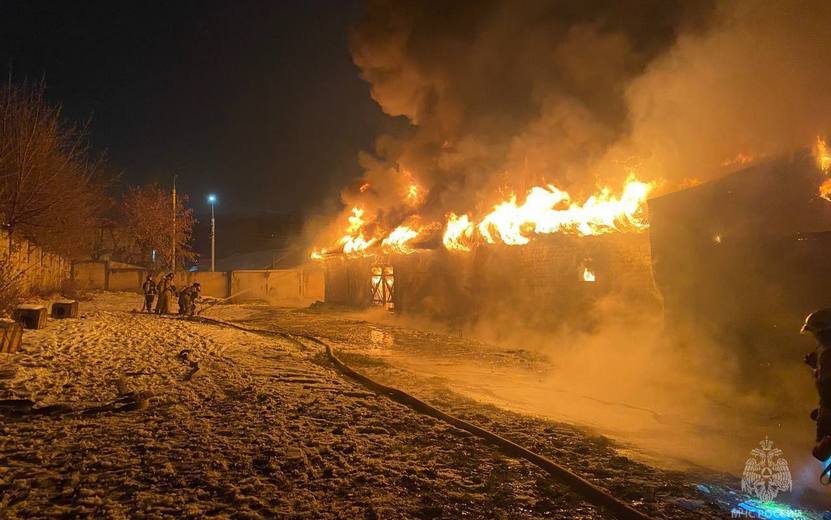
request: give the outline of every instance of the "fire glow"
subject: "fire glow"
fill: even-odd
[[[831,168],[831,154],[829,151],[825,140],[818,136],[813,149],[813,153],[817,166],[824,174],[828,175]],[[831,201],[831,178],[826,178],[819,188],[819,195],[824,199]]]
[[[509,245],[526,245],[534,235],[561,233],[585,236],[627,231],[641,231],[648,228],[644,207],[646,199],[655,184],[640,182],[631,175],[626,182],[620,197],[614,196],[609,188],[602,188],[599,193],[588,198],[581,204],[574,202],[568,193],[550,184],[544,187],[535,187],[530,190],[522,204],[518,204],[514,194],[506,201],[500,203],[475,226],[479,236],[486,242],[492,244],[499,242]],[[460,222],[449,220],[443,243],[448,249],[466,251],[470,250],[468,246],[461,247],[454,237],[467,236],[451,230],[451,224],[458,227]]]
[[[348,219],[349,224],[347,228],[347,234],[340,239],[343,246],[343,253],[349,255],[360,255],[377,241],[374,237],[368,240],[365,238],[363,228],[366,222],[363,217],[364,210],[357,208],[352,208],[352,214]]]
[[[410,254],[414,252],[414,249],[408,245],[409,241],[418,236],[420,232],[402,224],[394,230],[382,242],[382,249],[387,253],[391,253]]]
[[[492,211],[476,221],[468,214],[448,213],[445,224],[435,223],[423,227],[418,224],[419,217],[414,215],[387,234],[378,233],[378,223],[368,221],[362,208],[353,207],[348,217],[345,233],[337,242],[346,256],[367,256],[377,243],[385,254],[409,254],[416,251],[410,244],[417,236],[431,234],[443,226],[442,243],[447,250],[457,252],[470,252],[478,244],[502,244],[516,246],[528,244],[536,235],[559,233],[581,236],[601,235],[616,232],[639,232],[648,228],[644,203],[656,184],[639,181],[631,174],[625,182],[620,195],[615,195],[609,187],[603,187],[580,203],[574,200],[570,194],[551,184],[530,188],[521,204],[514,194],[493,206]],[[403,199],[410,204],[421,198],[420,188],[414,183],[410,185]],[[332,250],[315,248],[310,258],[319,260]],[[369,233],[366,228],[371,225],[375,233]]]
[[[596,281],[596,277],[594,272],[587,267],[585,267],[583,271],[583,273],[582,278],[584,282],[594,282]]]
[[[454,213],[449,213],[446,228],[443,237],[443,244],[449,250],[466,252],[472,250],[468,243],[473,235],[474,227],[467,214],[459,216]]]

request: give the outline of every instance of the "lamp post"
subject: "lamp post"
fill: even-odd
[[[216,236],[214,207],[217,200],[216,194],[209,194],[207,199],[211,206],[211,272],[215,272],[215,242]]]

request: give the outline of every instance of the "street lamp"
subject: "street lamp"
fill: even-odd
[[[211,206],[211,272],[215,272],[215,240],[216,236],[214,208],[217,198],[215,194],[208,194],[207,200]]]

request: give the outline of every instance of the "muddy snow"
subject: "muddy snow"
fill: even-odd
[[[471,435],[378,396],[334,371],[319,346],[210,324],[137,313],[142,301],[137,295],[101,293],[81,304],[81,319],[50,320],[45,330],[26,331],[20,352],[0,357],[0,518],[96,517],[109,518],[168,518],[191,517],[280,518],[610,518],[532,464],[505,455]],[[210,315],[255,328],[290,329],[296,333],[328,336],[340,350],[343,360],[371,376],[414,393],[445,410],[501,434],[559,462],[656,518],[729,518],[724,501],[732,493],[728,476],[657,469],[624,456],[614,443],[592,431],[517,413],[469,399],[438,381],[423,381],[376,357],[345,348],[346,338],[332,338],[330,323],[340,320],[323,312],[297,312],[261,306],[221,305],[209,310]],[[347,325],[384,344],[384,329],[357,320]],[[703,479],[726,490],[718,499],[701,491]],[[533,355],[510,356],[505,362],[534,365]]]

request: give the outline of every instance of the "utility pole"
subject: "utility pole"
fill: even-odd
[[[176,270],[176,211],[177,207],[176,196],[176,176],[175,174],[173,179],[172,198],[172,244],[172,253],[171,257],[172,267],[171,271],[175,274]]]
[[[208,201],[211,206],[211,272],[215,272],[215,242],[216,236],[215,219],[215,215],[214,208],[217,198],[215,194],[209,194],[208,197]]]

